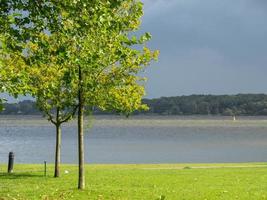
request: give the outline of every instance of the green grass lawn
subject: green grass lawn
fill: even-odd
[[[42,165],[16,165],[12,175],[5,174],[6,165],[0,165],[0,200],[45,199],[75,199],[104,200],[108,199],[121,200],[154,200],[158,199],[175,200],[193,200],[197,199],[204,200],[214,200],[219,199],[223,200],[240,199],[246,199],[250,200],[257,199],[267,199],[267,163],[246,163],[242,164],[175,164],[153,165],[86,165],[86,189],[83,191],[77,191],[77,167],[73,165],[65,165],[61,166],[62,174],[61,178],[53,178],[53,165],[48,165],[48,176],[44,178]],[[66,169],[70,173],[63,173]]]

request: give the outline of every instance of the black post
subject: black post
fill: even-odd
[[[12,173],[13,172],[14,160],[14,153],[13,152],[9,152],[8,168],[8,173]]]
[[[44,162],[44,175],[46,178],[47,170],[47,164],[45,160]]]

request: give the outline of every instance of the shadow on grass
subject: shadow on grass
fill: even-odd
[[[33,178],[42,178],[40,177],[47,178],[43,175],[38,174],[22,173],[14,173],[10,174],[6,173],[0,173],[0,179],[18,179]]]

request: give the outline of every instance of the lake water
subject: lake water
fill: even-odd
[[[259,118],[247,117],[239,118],[235,122],[229,117],[149,117],[140,116],[127,119],[118,117],[104,116],[97,116],[93,121],[93,127],[90,127],[92,123],[86,122],[85,145],[85,159],[87,163],[159,163],[212,162],[258,162],[267,161],[267,118]],[[54,126],[44,119],[40,117],[32,117],[18,116],[14,117],[0,116],[0,163],[6,163],[8,158],[8,152],[15,151],[15,159],[17,163],[41,163],[45,160],[50,163],[54,163],[55,130]],[[62,163],[77,163],[77,130],[76,121],[63,125],[62,138]]]

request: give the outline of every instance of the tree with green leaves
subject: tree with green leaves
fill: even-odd
[[[64,68],[64,62],[61,62],[57,59],[55,59],[54,52],[58,48],[57,41],[49,40],[50,44],[46,44],[48,48],[42,48],[46,51],[39,51],[35,48],[37,42],[40,46],[40,42],[49,42],[43,38],[47,36],[35,26],[29,26],[29,22],[35,19],[28,15],[30,10],[26,11],[25,6],[27,2],[23,1],[5,1],[1,10],[1,30],[3,30],[1,40],[1,75],[3,86],[3,91],[7,91],[15,96],[19,95],[18,86],[22,79],[20,74],[23,74],[24,78],[23,86],[26,87],[25,93],[32,95],[36,98],[36,104],[40,110],[44,113],[48,120],[56,126],[56,140],[55,163],[54,177],[59,177],[59,172],[61,145],[61,125],[73,118],[77,109],[77,103],[67,82],[66,75]],[[30,6],[34,6],[34,2],[28,2]],[[35,43],[32,42],[33,38],[36,39]]]
[[[61,147],[61,138],[62,136],[61,125],[71,120],[74,116],[76,112],[77,108],[77,102],[74,94],[65,78],[65,72],[63,67],[54,63],[47,63],[48,67],[40,67],[36,62],[34,67],[38,66],[37,70],[34,70],[34,74],[32,74],[31,84],[35,89],[36,104],[38,108],[42,111],[44,115],[51,123],[55,125],[56,129],[56,137],[55,158],[55,162],[54,177],[59,177],[60,173]]]
[[[77,107],[78,113],[78,144],[79,166],[79,176],[78,189],[85,189],[84,154],[84,130],[83,125],[85,106],[91,110],[95,107],[105,110],[110,110],[119,112],[128,115],[135,110],[143,109],[147,109],[147,106],[142,104],[141,99],[145,93],[144,86],[145,78],[140,76],[145,66],[149,65],[152,59],[156,59],[158,55],[158,51],[152,51],[146,47],[146,42],[151,38],[150,34],[146,33],[138,37],[134,35],[134,31],[138,31],[143,13],[142,6],[144,5],[138,0],[80,0],[50,1],[42,0],[36,1],[10,0],[14,10],[27,10],[23,20],[17,17],[15,21],[22,23],[18,25],[21,34],[28,39],[24,41],[24,46],[27,51],[27,56],[24,56],[25,62],[30,67],[34,65],[44,66],[48,63],[46,59],[54,59],[59,62],[64,69],[65,77],[72,94],[76,94]],[[56,39],[57,43],[56,48],[52,49],[53,44]],[[40,56],[49,53],[49,56]]]
[[[25,95],[29,89],[26,83],[28,79],[27,72],[26,72],[24,63],[20,55],[17,51],[13,51],[16,47],[15,43],[16,37],[11,39],[8,34],[10,29],[9,20],[7,16],[4,12],[4,8],[1,3],[0,14],[0,93],[8,93],[16,98],[20,94]],[[4,110],[3,109],[3,103],[5,100],[0,98],[0,111]]]

